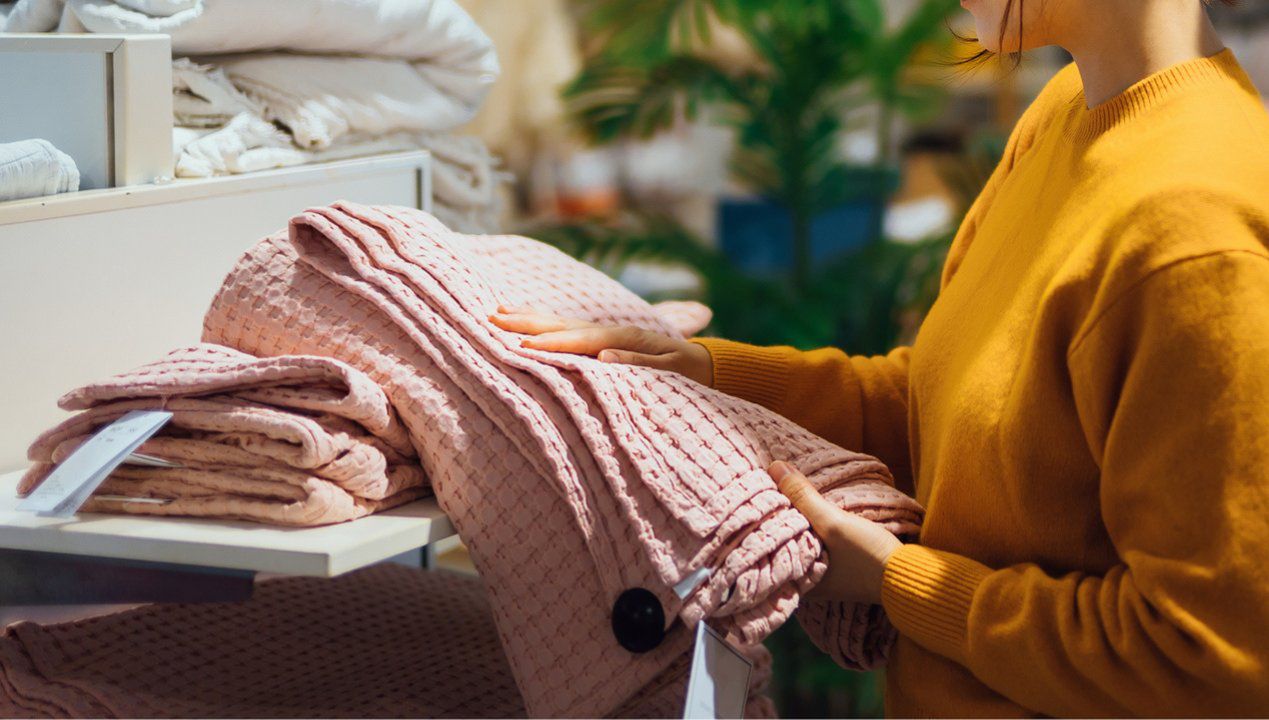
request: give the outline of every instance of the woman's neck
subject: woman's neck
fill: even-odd
[[[1180,63],[1218,53],[1224,47],[1200,0],[1092,0],[1067,4],[1080,7],[1078,21],[1065,24],[1073,30],[1059,42],[1074,58],[1081,76],[1087,105],[1092,108],[1119,94],[1137,82],[1154,73]]]

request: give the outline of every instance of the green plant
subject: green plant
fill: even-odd
[[[944,234],[913,244],[878,241],[811,272],[808,281],[799,286],[784,281],[752,277],[738,270],[721,252],[709,247],[671,218],[657,214],[631,213],[606,223],[584,222],[527,228],[526,233],[616,276],[631,261],[689,267],[701,278],[698,298],[715,312],[710,330],[719,336],[759,344],[787,344],[803,348],[837,345],[864,354],[886,352],[899,340],[902,313],[914,309],[919,312],[932,299],[930,286],[937,277],[948,238]]]
[[[842,159],[837,145],[845,128],[866,121],[859,110],[875,106],[879,167],[892,165],[894,116],[898,113],[915,116],[931,111],[940,95],[938,89],[907,72],[920,51],[951,39],[943,24],[959,0],[920,0],[903,21],[893,28],[888,24],[884,0],[579,0],[585,26],[599,38],[599,47],[564,93],[579,127],[595,142],[649,136],[683,118],[693,119],[705,112],[736,129],[736,147],[731,158],[734,178],[751,190],[775,200],[788,211],[792,225],[792,283],[802,286],[812,278],[810,222],[818,214],[860,194],[877,193],[878,175],[863,175]],[[742,38],[751,62],[726,62],[706,52],[712,35],[721,26]]]

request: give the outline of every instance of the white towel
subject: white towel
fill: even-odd
[[[501,195],[499,190],[503,183],[512,181],[512,174],[498,170],[498,161],[478,137],[446,134],[429,134],[418,136],[419,145],[431,151],[433,159],[432,168],[433,213],[452,229],[468,234],[487,234],[501,231]]]
[[[230,81],[260,108],[263,118],[288,128],[301,149],[326,149],[343,135],[383,135],[399,131],[440,132],[450,131],[470,120],[476,109],[454,101],[451,95],[428,80],[430,74],[403,60],[330,56],[306,56],[275,53],[264,53],[215,59]]]
[[[500,70],[492,43],[471,17],[451,0],[18,0],[2,29],[9,32],[169,33],[175,56],[290,50],[309,54],[366,55],[408,61],[429,86],[437,89],[448,107],[443,115],[455,118],[452,128],[472,118]]]
[[[12,143],[0,144],[0,201],[44,196],[79,190],[79,171],[73,159],[44,139],[31,139]]]
[[[380,135],[346,134],[325,148],[308,150],[297,147],[288,134],[252,112],[242,112],[220,129],[176,128],[174,150],[177,157],[176,177],[191,178],[235,174],[400,151],[426,149],[432,152],[433,213],[453,228],[465,233],[490,233],[499,231],[500,198],[499,187],[511,177],[498,169],[496,160],[479,139],[467,136],[414,132],[397,132]]]
[[[191,128],[211,128],[223,126],[240,113],[247,112],[259,114],[261,109],[230,82],[222,69],[208,65],[196,64],[185,57],[173,61],[172,67],[174,120],[176,126]]]

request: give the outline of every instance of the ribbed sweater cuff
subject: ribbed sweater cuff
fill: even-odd
[[[784,399],[789,369],[788,365],[789,349],[776,347],[760,347],[737,342],[713,338],[693,338],[692,341],[708,349],[712,359],[713,375],[712,386],[722,392],[754,402],[771,409],[776,409]]]
[[[975,592],[992,569],[968,558],[916,545],[905,545],[891,555],[885,568],[882,591],[882,604],[888,616],[900,633],[927,649],[963,664],[967,661],[967,621]]]

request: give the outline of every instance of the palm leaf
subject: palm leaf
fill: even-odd
[[[614,60],[589,65],[565,88],[564,97],[571,115],[578,127],[593,141],[603,143],[626,137],[646,138],[658,131],[670,127],[680,118],[694,119],[704,105],[734,103],[744,98],[740,88],[726,73],[707,60],[689,55],[675,55],[652,67],[629,66]]]

